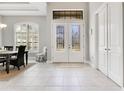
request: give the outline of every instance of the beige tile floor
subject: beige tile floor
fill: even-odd
[[[122,89],[111,80],[104,75],[99,71],[96,70],[92,68],[87,64],[77,63],[62,63],[46,64],[38,63],[27,69],[22,73],[21,73],[14,77],[8,80],[0,80],[0,90],[11,91],[11,90],[16,91],[100,91],[98,90],[105,91],[117,91]]]

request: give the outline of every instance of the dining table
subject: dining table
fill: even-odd
[[[0,50],[0,57],[5,57],[6,59],[6,69],[7,75],[9,73],[9,69],[11,56],[17,55],[18,53],[18,51],[12,51],[4,50]],[[26,49],[24,54],[25,54],[26,66],[28,63],[28,50],[27,51]]]

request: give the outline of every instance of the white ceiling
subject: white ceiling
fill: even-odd
[[[0,15],[5,16],[24,16],[28,15],[33,16],[46,16],[47,10],[47,3],[43,2],[31,2],[33,3],[29,2],[0,2]]]

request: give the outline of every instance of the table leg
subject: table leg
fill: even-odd
[[[9,69],[10,61],[10,55],[7,55],[6,58],[6,67],[7,75],[9,73]]]
[[[28,63],[28,52],[26,52],[26,66]]]

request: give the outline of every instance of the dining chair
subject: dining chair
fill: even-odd
[[[36,56],[36,60],[37,62],[41,62],[45,63],[47,60],[47,48],[48,47],[44,46],[42,52],[37,54]]]
[[[20,66],[24,65],[23,66],[25,67],[24,59],[25,47],[27,46],[19,46],[18,51],[17,57],[13,58],[10,59],[10,65],[13,65],[15,69],[15,67],[19,68],[17,69],[20,70]]]
[[[4,49],[9,51],[13,51],[13,46],[4,46]]]
[[[0,57],[0,63],[3,63],[3,68],[4,66],[4,62],[5,64],[6,60],[4,57]]]

